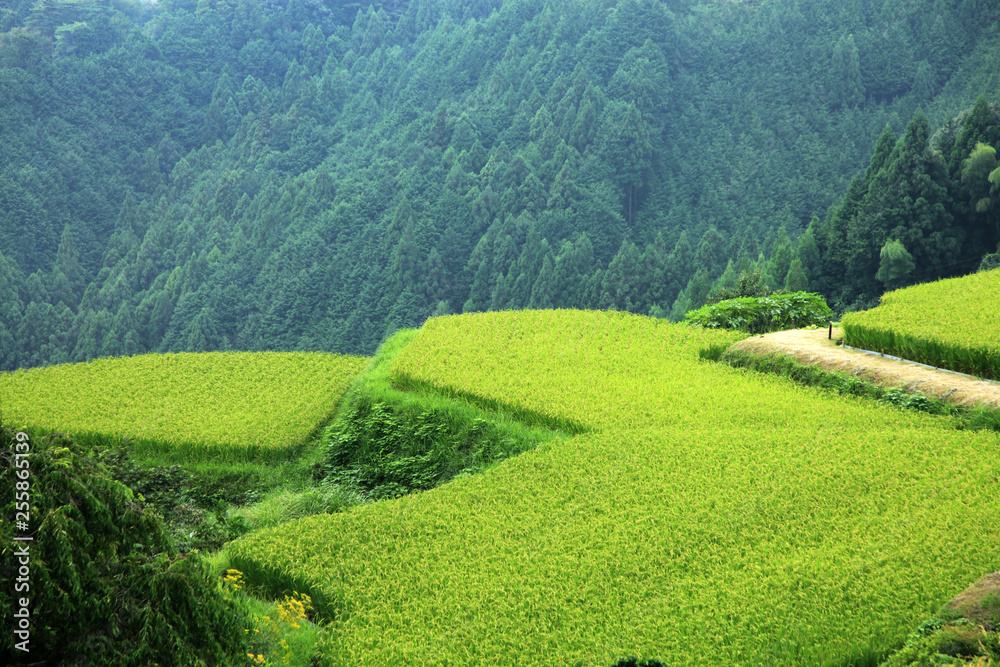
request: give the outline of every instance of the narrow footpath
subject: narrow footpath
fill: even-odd
[[[909,392],[918,392],[957,404],[970,406],[979,404],[1000,408],[1000,383],[981,380],[947,371],[928,368],[911,362],[896,360],[857,350],[843,348],[835,343],[842,338],[842,330],[834,327],[832,341],[827,330],[789,330],[751,337],[735,344],[732,349],[763,355],[777,353],[790,355],[800,362],[819,366],[823,369],[857,376],[887,388],[902,387]]]

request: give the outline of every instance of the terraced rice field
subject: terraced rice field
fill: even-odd
[[[933,417],[799,387],[783,380],[698,360],[699,348],[734,340],[732,334],[695,329],[616,312],[526,311],[433,318],[395,361],[392,372],[400,384],[415,382],[584,424],[588,432],[550,442],[480,475],[458,479],[438,489],[333,515],[313,517],[245,537],[230,546],[230,558],[248,577],[307,585],[333,622],[321,648],[326,665],[446,664],[451,665],[609,665],[628,654],[676,665],[873,665],[942,603],[1000,563],[1000,443],[995,433],[955,431]]]
[[[854,347],[885,353],[938,367],[993,379],[1000,380],[1000,310],[996,306],[1000,301],[1000,270],[992,270],[962,277],[921,284],[888,293],[883,296],[879,306],[871,310],[844,315],[842,323],[846,343]]]
[[[105,358],[86,363],[60,365],[0,374],[0,405],[5,423],[42,430],[53,430],[120,440],[129,439],[141,445],[172,451],[247,459],[281,455],[284,451],[301,445],[330,415],[349,381],[364,368],[367,359],[319,353],[209,353],[151,354],[125,358]]]

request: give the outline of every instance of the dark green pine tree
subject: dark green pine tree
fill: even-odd
[[[704,268],[710,276],[718,276],[724,269],[727,261],[726,240],[713,225],[707,229],[701,238],[694,256],[694,267],[698,269]]]
[[[661,230],[652,242],[648,244],[639,259],[638,278],[639,303],[637,307],[637,312],[648,312],[651,307],[656,306],[663,310],[671,304],[667,302],[667,260],[669,253]]]
[[[21,299],[17,287],[24,281],[14,264],[0,252],[0,322],[10,336],[20,323],[23,316],[24,305]],[[5,370],[9,370],[14,361],[12,357],[0,356],[0,365]]]
[[[419,249],[414,238],[412,224],[408,224],[404,230],[393,252],[389,269],[388,277],[390,301],[395,302],[398,297],[405,289],[409,289],[412,293],[427,291],[423,285],[418,285],[418,277],[423,274],[419,254]]]
[[[848,280],[859,293],[875,295],[882,290],[875,277],[879,269],[880,251],[889,238],[899,239],[912,253],[919,277],[925,281],[956,271],[956,263],[960,258],[963,231],[955,227],[949,210],[952,204],[945,185],[947,178],[945,166],[939,155],[929,148],[929,122],[919,110],[908,125],[892,154],[888,164],[873,180],[863,204],[848,233],[852,254],[848,262]]]
[[[862,78],[859,55],[853,34],[848,34],[841,37],[837,42],[834,48],[830,75],[833,81],[832,90],[832,101],[834,106],[857,107],[863,103],[865,98],[865,88]]]
[[[819,220],[814,216],[806,230],[800,238],[797,247],[795,257],[801,264],[802,270],[809,284],[811,290],[823,293],[827,288],[828,284],[824,275],[820,251],[816,239],[816,231],[820,226]]]
[[[676,322],[683,320],[687,312],[701,307],[707,300],[711,292],[712,282],[706,269],[700,268],[679,293],[674,302],[669,315],[670,320]]]
[[[432,248],[425,263],[426,268],[423,281],[424,295],[427,304],[435,306],[442,301],[447,301],[447,297],[450,291],[448,277],[440,254],[436,248]]]
[[[663,302],[673,304],[680,292],[684,289],[695,270],[694,259],[694,253],[688,239],[686,231],[681,231],[677,241],[667,258],[665,266],[665,272],[668,285],[664,291]]]
[[[103,343],[111,326],[111,317],[107,310],[102,309],[97,311],[91,310],[86,311],[81,310],[77,317],[78,324],[74,322],[74,327],[78,327],[79,332],[72,356],[72,360],[76,362],[88,361],[100,356]]]
[[[918,64],[912,90],[917,99],[921,101],[930,101],[937,90],[938,86],[933,67],[925,59]]]
[[[138,327],[134,315],[135,309],[129,300],[123,300],[112,322],[111,327],[102,343],[101,356],[131,356],[145,351],[137,331]]]
[[[383,334],[383,338],[387,337],[399,329],[408,328],[419,328],[425,321],[428,314],[426,302],[423,296],[416,293],[407,286],[400,294],[389,310],[386,319],[386,328]]]
[[[512,275],[516,277],[510,288],[510,308],[527,308],[530,301],[532,289],[540,271],[544,257],[549,253],[548,241],[541,238],[537,227],[532,224],[528,230],[525,242],[518,259],[514,264],[508,276]]]
[[[129,257],[130,253],[137,252],[139,241],[137,234],[140,226],[138,207],[133,192],[129,189],[121,206],[114,230],[105,250],[101,263],[103,267],[114,267],[120,261]]]
[[[825,243],[825,251],[822,255],[823,274],[827,276],[831,284],[841,286],[839,292],[849,291],[847,274],[849,260],[852,255],[849,232],[876,175],[888,165],[889,159],[898,141],[888,124],[884,129],[877,142],[868,166],[863,175],[859,174],[852,179],[839,205],[831,209],[823,226],[823,239]]]
[[[535,282],[533,286],[529,304],[529,308],[534,309],[548,309],[554,307],[555,286],[554,271],[554,265],[550,254],[546,254],[543,260],[542,266]]]
[[[85,272],[80,263],[80,255],[73,241],[73,237],[70,227],[65,225],[57,252],[53,270],[48,279],[48,288],[51,301],[55,304],[62,302],[72,308],[76,308],[86,288]]]
[[[203,307],[198,314],[192,321],[187,331],[185,350],[194,352],[213,351],[223,349],[222,340],[218,332],[214,315],[208,307]]]
[[[769,285],[783,286],[790,267],[795,257],[795,251],[793,245],[787,236],[785,228],[781,227],[769,259],[764,269],[765,280]]]
[[[553,299],[555,307],[566,308],[583,308],[586,304],[586,286],[589,277],[594,270],[593,248],[588,237],[585,233],[581,233],[574,242],[565,241],[562,246],[556,258],[554,270],[555,294]]]
[[[605,111],[604,128],[601,133],[602,139],[601,155],[604,161],[612,170],[612,177],[619,187],[623,197],[622,211],[628,224],[632,224],[635,213],[639,208],[641,190],[648,176],[647,172],[652,165],[653,149],[650,128],[635,104],[614,100],[609,103]]]
[[[784,289],[791,292],[809,291],[809,282],[801,260],[796,257],[791,263],[784,280]]]
[[[462,309],[464,313],[485,311],[489,307],[491,294],[491,269],[489,259],[485,256],[479,263],[474,276],[471,289],[468,298],[464,304]]]
[[[639,299],[639,264],[640,254],[636,245],[626,239],[603,275],[604,281],[599,307],[627,311],[632,311],[637,307]]]

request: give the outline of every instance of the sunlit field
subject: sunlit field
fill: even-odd
[[[991,270],[962,277],[921,284],[887,293],[882,298],[879,306],[868,311],[845,314],[842,324],[846,342],[853,346],[894,355],[935,366],[1000,380],[1000,311],[995,306],[1000,300],[1000,270]]]
[[[160,450],[246,459],[274,456],[301,445],[331,416],[337,401],[351,379],[363,369],[367,359],[319,353],[218,353],[150,354],[132,357],[97,359],[89,363],[69,364],[0,374],[0,405],[5,423],[42,430],[53,430],[132,443]]]
[[[524,311],[433,318],[396,359],[391,373],[401,387],[412,383],[583,424],[587,432],[554,440],[477,476],[461,478],[440,488],[330,516],[316,516],[245,537],[229,546],[230,558],[250,579],[308,587],[332,627],[320,646],[326,665],[444,664],[459,665],[610,665],[625,654],[658,659],[672,665],[874,664],[950,597],[1000,562],[1000,444],[994,433],[957,431],[934,417],[800,387],[781,379],[699,360],[699,349],[732,341],[733,335],[612,312]]]

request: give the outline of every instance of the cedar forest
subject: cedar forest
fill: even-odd
[[[837,312],[872,306],[885,289],[973,271],[997,249],[1000,185],[995,148],[1000,145],[1000,36],[996,11],[987,0],[395,0],[368,3],[333,0],[12,0],[0,12],[0,370],[159,351],[313,350],[370,355],[387,334],[444,313],[551,307],[617,309],[676,320],[755,270],[771,289],[819,291]]]

